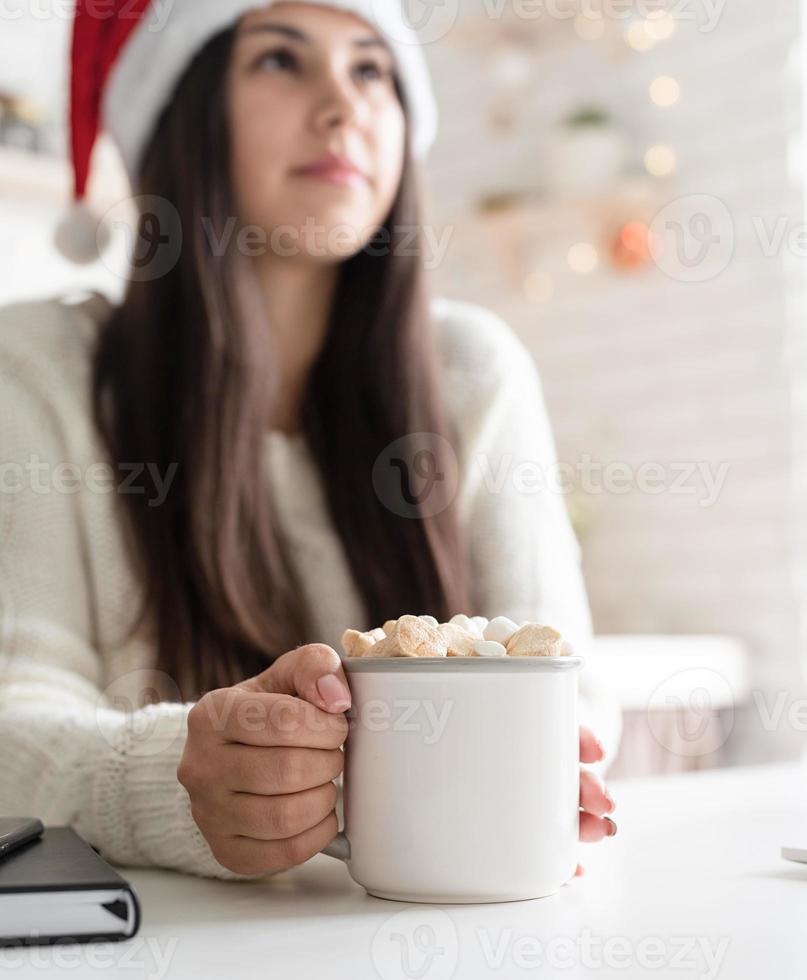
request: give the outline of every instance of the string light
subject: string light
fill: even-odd
[[[610,257],[613,265],[622,270],[631,270],[641,268],[649,263],[654,252],[655,242],[655,236],[644,221],[635,220],[626,222],[620,229],[611,246]]]
[[[573,245],[569,249],[567,255],[567,261],[570,268],[575,272],[582,275],[589,274],[598,266],[599,258],[597,251],[594,246],[587,242],[581,242]]]
[[[675,31],[676,26],[674,18],[670,12],[662,10],[655,10],[648,12],[645,27],[647,34],[656,41],[665,40],[669,39]]]
[[[656,44],[656,39],[651,35],[647,29],[647,21],[643,20],[633,20],[627,27],[625,34],[626,41],[631,48],[636,51],[643,52],[650,50]]]
[[[649,86],[649,95],[652,102],[659,107],[669,107],[675,104],[678,100],[680,96],[680,86],[676,79],[670,76],[662,75],[654,79]]]
[[[647,170],[651,175],[660,177],[670,175],[675,171],[677,163],[676,154],[672,148],[663,144],[657,144],[648,148],[643,159]]]
[[[651,257],[660,247],[658,240],[644,221],[632,220],[624,223],[609,242],[605,254],[610,263],[618,268],[627,269],[639,268],[649,263]],[[644,17],[634,16],[624,27],[624,41],[634,51],[639,53],[651,51],[657,44],[670,38],[676,30],[677,26],[672,14],[665,10],[649,11]],[[644,166],[651,176],[661,178],[674,174],[678,165],[677,155],[673,147],[662,142],[647,147],[644,156]],[[581,275],[589,275],[600,265],[600,254],[592,242],[580,241],[567,248],[567,264],[572,272]],[[648,85],[648,95],[651,102],[659,108],[668,108],[678,103],[681,97],[681,86],[677,79],[669,75],[658,75]],[[588,10],[577,14],[574,19],[574,30],[578,38],[585,41],[601,39],[606,32],[606,23],[601,15]],[[531,301],[544,302],[554,294],[555,284],[551,276],[541,271],[534,271],[525,278],[522,285],[525,294]]]

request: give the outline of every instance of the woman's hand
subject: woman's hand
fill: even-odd
[[[187,742],[176,775],[189,794],[192,815],[218,863],[235,872],[249,874],[283,870],[302,863],[326,846],[338,832],[335,778],[342,772],[344,756],[340,749],[349,731],[344,713],[350,705],[350,693],[337,652],[324,644],[308,644],[283,655],[261,674],[233,686],[209,691],[189,710]]]
[[[581,768],[580,779],[580,840],[587,842],[597,842],[605,836],[613,836],[617,830],[616,822],[604,814],[612,813],[616,803],[594,774]],[[582,763],[594,763],[604,758],[605,753],[603,747],[591,730],[580,725],[580,759]],[[578,877],[584,873],[583,867],[579,864],[575,873]]]

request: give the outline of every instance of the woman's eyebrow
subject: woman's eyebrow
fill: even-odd
[[[238,34],[245,35],[263,33],[278,33],[288,38],[304,43],[311,43],[310,38],[303,32],[296,28],[289,25],[264,23],[258,23],[241,29]],[[364,48],[376,46],[388,51],[388,45],[378,36],[368,36],[353,40],[354,45]]]

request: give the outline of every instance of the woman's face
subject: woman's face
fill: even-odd
[[[228,77],[228,99],[231,124],[233,180],[240,221],[261,227],[268,235],[268,255],[299,256],[325,262],[345,259],[362,248],[388,215],[398,189],[404,160],[405,116],[396,92],[394,57],[379,34],[363,20],[348,12],[310,3],[284,2],[250,12],[239,21]],[[330,153],[350,159],[361,175],[320,177],[300,171]]]

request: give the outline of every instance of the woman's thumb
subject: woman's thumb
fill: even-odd
[[[351,705],[351,696],[338,653],[332,647],[318,643],[312,643],[297,648],[281,656],[266,670],[243,684],[253,690],[287,694],[301,698],[328,712],[337,713],[346,711]]]

